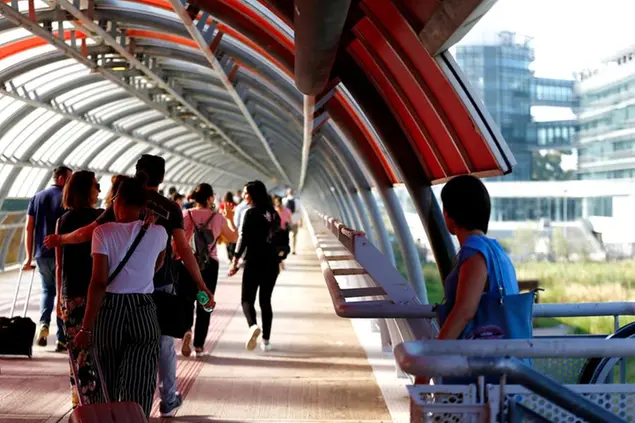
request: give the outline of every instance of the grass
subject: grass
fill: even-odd
[[[560,263],[538,262],[524,263],[516,266],[517,274],[519,279],[538,279],[544,291],[539,294],[541,303],[558,303],[635,301],[635,261],[599,263]],[[565,324],[571,327],[575,333],[607,334],[614,332],[612,317],[549,319],[537,319],[536,327],[552,327]],[[443,298],[443,290],[436,264],[423,264],[423,270],[428,292],[429,302],[438,304]],[[635,321],[635,317],[621,317],[620,326]]]

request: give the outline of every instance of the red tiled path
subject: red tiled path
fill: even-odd
[[[217,294],[218,305],[212,320],[208,342],[213,354],[203,359],[179,357],[178,386],[185,395],[185,401],[174,422],[390,422],[390,416],[365,354],[349,321],[337,317],[334,313],[308,233],[301,230],[298,255],[290,257],[274,291],[273,305],[275,314],[272,335],[273,352],[265,353],[260,351],[246,352],[244,348],[246,325],[239,303],[240,293],[240,275],[232,278],[221,277]],[[70,403],[65,355],[52,353],[52,347],[42,348],[36,347],[33,359],[0,357],[0,423],[51,422],[67,421]],[[17,272],[0,274],[0,315],[7,315]],[[39,284],[37,278],[28,314],[36,320],[39,300]]]

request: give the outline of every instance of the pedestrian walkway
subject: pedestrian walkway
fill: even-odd
[[[308,232],[303,229],[300,234],[298,256],[290,256],[279,279],[273,296],[274,318],[272,336],[273,351],[266,353],[260,351],[248,352],[243,349],[247,328],[240,305],[240,274],[233,278],[226,278],[226,266],[222,266],[217,298],[218,304],[213,316],[207,346],[212,353],[206,358],[179,358],[178,385],[186,400],[173,422],[393,422],[375,375],[379,370],[389,374],[394,371],[390,356],[363,348],[352,323],[335,315]],[[53,353],[51,344],[45,348],[35,347],[34,358],[0,358],[0,423],[51,422],[66,422],[70,409],[66,355]],[[0,275],[0,315],[7,315],[17,271]],[[36,320],[39,300],[39,280],[37,276],[28,314]],[[153,416],[158,416],[158,403],[154,404]]]

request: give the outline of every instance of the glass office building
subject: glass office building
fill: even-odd
[[[579,179],[635,179],[635,46],[605,60],[597,69],[580,73],[577,88],[580,104],[578,114],[579,128],[579,150],[578,173]]]
[[[518,163],[511,175],[506,176],[503,180],[531,180],[533,171],[533,157],[537,149],[570,149],[575,132],[575,116],[569,111],[570,116],[564,118],[535,120],[532,113],[535,107],[571,109],[575,105],[574,90],[574,81],[543,78],[536,78],[530,66],[534,59],[534,51],[531,45],[531,38],[520,36],[512,32],[506,31],[493,34],[482,34],[479,39],[467,41],[458,46],[455,53],[457,61],[499,127]]]

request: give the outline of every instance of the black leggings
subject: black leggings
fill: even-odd
[[[271,300],[272,294],[279,272],[279,267],[277,261],[273,261],[265,263],[259,263],[252,260],[246,260],[243,276],[241,299],[244,314],[250,327],[257,324],[255,305],[256,294],[259,287],[259,303],[262,316],[263,328],[262,338],[269,341],[270,337],[273,315]]]
[[[211,315],[213,313],[205,311],[205,310],[197,300],[196,314],[196,318],[193,344],[195,348],[203,348],[207,337]],[[215,260],[211,260],[207,268],[201,272],[204,281],[208,289],[214,294],[217,285],[219,269],[219,263]]]

